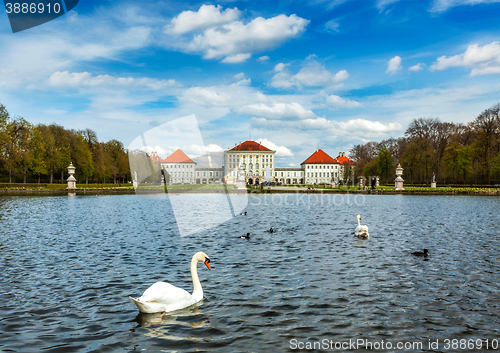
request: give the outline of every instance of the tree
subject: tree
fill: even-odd
[[[23,174],[23,182],[26,183],[28,168],[28,163],[30,156],[30,152],[29,148],[32,135],[32,125],[24,119],[19,117],[16,117],[9,122],[6,127],[4,147],[4,154],[9,175],[9,183],[12,182],[12,178],[13,174],[19,171]]]
[[[435,152],[430,141],[424,137],[420,137],[414,139],[409,143],[404,152],[401,159],[401,163],[405,169],[405,174],[409,174],[411,183],[416,182],[429,182],[435,158]]]
[[[473,146],[465,146],[461,144],[457,141],[455,141],[446,148],[443,158],[445,165],[445,170],[452,173],[452,179],[455,181],[459,181],[460,176],[463,176],[463,182],[465,183],[467,179],[467,174],[473,171],[472,170],[474,159],[474,150]]]
[[[377,159],[373,159],[372,161],[368,162],[365,166],[363,170],[363,175],[368,178],[374,177],[378,175],[378,169],[377,165],[378,163]]]
[[[0,103],[0,166],[2,167],[0,170],[7,168],[8,148],[8,143],[9,139],[7,131],[7,127],[9,122],[10,116],[5,106]]]
[[[48,126],[48,128],[54,139],[55,143],[55,149],[52,157],[49,162],[50,182],[52,183],[54,177],[55,171],[60,171],[61,175],[60,182],[64,184],[64,172],[71,162],[71,142],[70,136],[72,132],[65,129],[63,127],[56,124],[52,124]]]
[[[92,152],[83,136],[78,133],[74,131],[70,131],[69,136],[70,142],[71,160],[76,169],[77,179],[81,176],[88,176],[94,174],[94,162]],[[62,173],[64,172],[65,168],[63,168],[61,172]]]
[[[377,167],[378,173],[380,176],[380,178],[385,179],[385,185],[386,183],[387,185],[389,176],[392,174],[393,166],[393,159],[391,154],[387,147],[383,146],[380,151],[376,160],[377,160]]]
[[[125,150],[122,142],[115,140],[110,140],[104,144],[104,149],[107,154],[111,157],[113,163],[111,169],[115,184],[117,177],[122,178],[123,183],[125,179],[130,173],[127,154]]]
[[[495,176],[500,177],[500,153],[499,153],[494,157],[493,161],[492,172],[493,172]]]
[[[485,110],[472,122],[472,127],[477,131],[477,138],[476,143],[478,156],[482,163],[482,175],[490,184],[491,178],[491,169],[492,159],[497,149],[498,141],[498,136],[500,129],[500,104],[499,104]]]
[[[45,155],[46,151],[46,146],[42,134],[38,129],[34,128],[30,139],[28,148],[29,150],[27,165],[30,172],[37,177],[39,184],[40,182],[40,176],[48,173]]]

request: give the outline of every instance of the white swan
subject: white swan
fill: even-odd
[[[203,291],[197,273],[197,266],[198,262],[204,262],[210,271],[209,256],[202,252],[197,252],[193,257],[191,261],[191,273],[193,285],[193,293],[191,294],[183,289],[174,286],[168,283],[162,282],[157,282],[148,288],[141,297],[136,299],[129,297],[136,305],[140,312],[147,313],[168,312],[185,308],[194,304],[203,299]]]
[[[360,223],[361,217],[358,213],[357,217],[357,221],[358,225],[355,230],[355,236],[362,239],[367,239],[369,238],[368,227],[367,225],[361,225]]]

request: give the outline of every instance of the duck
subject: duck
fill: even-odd
[[[361,239],[367,239],[369,238],[368,227],[367,225],[362,225],[360,224],[361,216],[359,213],[357,216],[357,223],[358,225],[355,230],[355,236]]]
[[[422,251],[412,252],[412,256],[413,255],[421,257],[428,257],[429,253],[428,255],[428,249],[423,249],[423,253]]]
[[[198,252],[192,257],[191,264],[191,273],[193,285],[193,293],[191,294],[185,290],[177,287],[165,282],[157,282],[152,285],[145,291],[141,297],[137,298],[129,297],[131,301],[135,304],[140,312],[148,314],[162,312],[169,312],[185,308],[197,303],[203,299],[203,292],[197,272],[197,266],[198,262],[203,262],[210,271],[210,257],[203,252]]]
[[[248,233],[245,235],[240,236],[240,238],[249,240],[250,238],[250,233]]]
[[[272,226],[269,231],[271,233],[275,232],[275,230],[273,230]]]
[[[246,216],[247,215],[247,211],[244,212],[239,215]]]

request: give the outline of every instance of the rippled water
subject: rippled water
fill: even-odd
[[[20,352],[121,352],[125,351],[170,352],[212,351],[225,352],[276,352],[293,350],[293,344],[331,340],[338,342],[361,339],[377,342],[423,342],[425,346],[410,351],[427,350],[428,339],[441,341],[438,351],[449,352],[443,344],[445,339],[500,339],[500,334],[499,197],[369,195],[356,200],[325,195],[313,202],[289,194],[286,202],[271,195],[251,196],[247,217],[239,216],[200,234],[187,237],[179,237],[168,200],[148,200],[132,195],[112,196],[80,196],[0,197],[0,350]],[[127,296],[140,296],[149,285],[160,279],[192,291],[188,262],[196,251],[205,251],[211,258],[212,271],[198,265],[205,298],[199,305],[170,315],[140,315]],[[353,238],[357,212],[362,214],[362,222],[370,227],[370,240],[362,241]],[[431,255],[428,260],[412,256],[410,252],[428,247]],[[238,237],[248,232],[252,233],[249,241]],[[266,231],[272,226],[278,231],[272,234]]]

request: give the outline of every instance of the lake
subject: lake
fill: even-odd
[[[331,351],[347,351],[346,344],[355,342],[375,345],[385,352],[460,351],[460,344],[474,344],[461,351],[484,351],[487,344],[498,347],[500,336],[500,243],[498,230],[500,197],[477,196],[363,195],[356,199],[351,195],[303,196],[252,195],[246,208],[247,216],[235,216],[214,227],[189,236],[180,236],[169,199],[151,200],[132,195],[88,196],[0,196],[0,279],[0,350],[12,352],[123,352],[127,351],[172,352],[212,351],[234,352]],[[166,281],[191,292],[190,259],[197,250],[210,255],[212,271],[199,264],[198,271],[206,299],[197,305],[171,314],[140,314],[128,296],[138,297],[155,281]],[[358,240],[353,237],[358,212],[369,227],[370,240]],[[429,259],[414,257],[411,252],[429,248]],[[199,195],[200,200],[209,204],[213,195]],[[369,348],[362,345],[356,347],[360,352]],[[238,238],[248,232],[250,240]],[[188,202],[183,212],[191,212]],[[187,196],[174,195],[178,200]],[[277,232],[268,233],[270,226]]]

